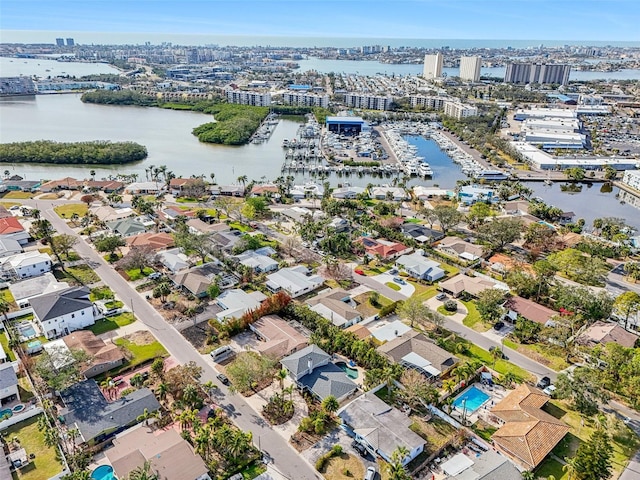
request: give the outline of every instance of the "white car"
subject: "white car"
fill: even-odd
[[[550,385],[543,389],[543,393],[544,393],[549,396],[552,396],[556,389],[557,388],[553,385]]]

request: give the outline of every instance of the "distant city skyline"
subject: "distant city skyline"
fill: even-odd
[[[639,42],[640,4],[637,0],[482,0],[458,0],[447,2],[431,0],[368,0],[309,0],[180,0],[112,0],[108,2],[94,2],[83,0],[3,0],[0,6],[0,42],[54,42],[57,36],[75,36],[77,43],[107,43],[110,37],[118,40],[111,43],[140,42],[141,35],[147,34],[151,42],[163,35],[174,43],[179,36],[216,36],[354,38],[376,38],[381,42],[392,39],[412,39],[527,40],[581,42]]]

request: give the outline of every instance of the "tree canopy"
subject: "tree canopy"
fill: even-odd
[[[147,149],[142,145],[132,142],[91,141],[87,142],[58,142],[43,140],[35,141],[0,144],[0,163],[40,163],[63,164],[122,164],[144,160],[147,156]]]

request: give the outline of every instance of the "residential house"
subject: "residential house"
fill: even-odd
[[[125,183],[111,180],[85,180],[83,190],[87,191],[102,191],[108,194],[110,193],[117,192],[123,189]]]
[[[287,292],[292,298],[296,298],[306,293],[308,293],[318,288],[324,283],[324,279],[318,275],[311,275],[309,271],[306,267],[301,265],[293,267],[284,268],[267,276],[266,287],[274,293],[283,290]]]
[[[143,182],[135,182],[128,185],[124,188],[125,193],[134,195],[147,194],[157,194],[164,191],[164,186],[162,182],[150,181]]]
[[[19,399],[18,379],[12,363],[2,363],[0,366],[0,406],[14,401]]]
[[[373,187],[370,192],[371,197],[377,200],[385,200],[390,199],[398,202],[408,200],[409,196],[406,191],[402,188],[398,187],[384,186],[380,186],[376,187]]]
[[[332,197],[335,199],[356,199],[360,195],[367,193],[366,189],[362,187],[350,186],[345,186],[343,187],[338,187],[332,191]]]
[[[90,290],[86,287],[73,287],[53,292],[31,298],[29,302],[34,311],[34,317],[47,339],[59,337],[89,326],[95,324],[95,309],[89,298]]]
[[[497,273],[505,274],[515,268],[521,269],[533,275],[533,270],[530,264],[525,262],[520,261],[513,257],[502,253],[498,253],[491,256],[487,261],[491,270]]]
[[[235,246],[240,240],[243,235],[242,232],[235,230],[231,231],[217,231],[211,235],[211,241],[220,248],[226,252],[231,252]]]
[[[499,198],[492,189],[471,185],[467,185],[460,188],[457,195],[459,201],[465,205],[471,205],[477,202],[497,202]]]
[[[454,455],[448,460],[440,465],[440,467],[446,476],[443,480],[523,480],[522,475],[513,463],[508,460],[508,458],[493,450],[489,449],[478,454],[467,449],[467,453],[462,452]]]
[[[111,342],[107,343],[92,332],[88,330],[78,330],[60,339],[69,350],[81,350],[87,353],[90,357],[87,363],[81,366],[81,373],[87,378],[91,378],[118,367],[122,365],[125,358],[119,347]]]
[[[1,205],[0,206],[0,218],[7,218],[13,216],[14,216],[11,211],[8,210],[5,206]]]
[[[545,326],[553,326],[554,324],[552,318],[559,313],[535,302],[534,301],[517,296],[513,296],[508,299],[504,306],[508,311],[507,316],[511,321],[515,322],[519,316],[531,321],[538,323]]]
[[[324,399],[332,395],[340,402],[355,393],[358,387],[346,374],[342,369],[330,361],[332,357],[314,343],[282,359],[280,364],[288,371],[289,375],[299,388],[307,391],[320,400]]]
[[[174,249],[165,250],[158,253],[158,261],[166,268],[172,273],[176,273],[189,267],[190,265],[189,261],[188,256],[184,254],[180,248],[172,248]]]
[[[171,220],[175,220],[180,217],[193,218],[195,217],[195,211],[182,208],[176,205],[169,205],[164,207],[159,211],[158,210],[158,214],[164,221]]]
[[[396,320],[391,322],[390,322],[371,330],[371,335],[377,342],[382,343],[390,341],[407,333],[413,330],[411,327],[400,320]]]
[[[284,209],[280,211],[280,214],[285,216],[299,223],[306,221],[313,221],[324,217],[324,213],[319,210],[313,210],[303,207],[295,206],[293,207]]]
[[[336,233],[341,233],[348,232],[351,227],[349,221],[345,219],[339,217],[335,217],[329,222],[328,227],[332,229]]]
[[[349,294],[344,289],[334,289],[320,294],[308,300],[307,303],[313,310],[332,322],[335,325],[341,328],[346,328],[363,320],[361,314],[353,306],[353,302]]]
[[[171,234],[161,232],[159,233],[149,232],[128,237],[126,240],[127,246],[132,247],[149,247],[157,251],[166,249],[172,247],[174,244],[174,240]]]
[[[267,297],[262,292],[258,291],[247,293],[240,289],[229,289],[221,293],[215,300],[217,304],[223,310],[215,315],[219,321],[224,321],[231,318],[239,318],[249,311],[257,309]]]
[[[528,214],[530,205],[528,201],[522,200],[517,200],[511,201],[506,202],[502,205],[502,209],[505,214],[510,215],[519,215]]]
[[[378,352],[386,356],[391,361],[416,370],[422,374],[428,379],[433,380],[437,379],[445,375],[449,372],[460,362],[459,358],[436,345],[435,342],[423,334],[414,330],[411,330],[398,337],[394,338],[377,348]]]
[[[484,251],[482,246],[473,244],[457,237],[453,237],[449,236],[441,240],[436,247],[437,249],[446,254],[466,262],[472,262],[482,257]]]
[[[12,191],[35,192],[41,186],[41,181],[37,180],[24,180],[18,176],[14,176],[19,178],[15,180],[9,179],[2,180],[2,184],[7,190]]]
[[[109,205],[96,204],[90,207],[88,212],[94,215],[100,220],[104,222],[113,222],[131,217],[135,215],[136,213],[132,208],[128,207],[115,208]]]
[[[609,322],[597,321],[585,330],[577,339],[578,343],[592,347],[599,345],[605,345],[609,343],[616,343],[626,348],[634,348],[640,345],[640,336],[625,329],[616,323]]]
[[[115,234],[119,235],[123,237],[128,237],[132,236],[137,235],[146,231],[146,227],[137,219],[131,218],[127,218],[122,220],[118,220],[111,222],[107,223],[107,227]]]
[[[180,434],[176,429],[164,429],[160,430],[152,429],[143,425],[138,425],[116,436],[113,440],[113,446],[104,452],[112,467],[116,476],[121,479],[128,478],[131,472],[148,464],[151,470],[160,478],[164,480],[210,480],[207,467],[201,457],[195,453],[193,448]]]
[[[401,225],[401,231],[408,238],[410,238],[420,243],[432,243],[441,239],[444,238],[444,234],[440,230],[435,230],[419,224],[409,222]]]
[[[255,273],[259,274],[278,270],[278,262],[269,256],[260,254],[253,250],[248,250],[233,257],[235,259],[244,266],[252,269]]]
[[[438,262],[429,259],[417,252],[407,255],[403,255],[396,259],[395,263],[396,267],[404,269],[409,275],[415,278],[432,282],[436,281],[444,277],[446,273],[440,266]]]
[[[65,177],[65,178],[54,180],[49,181],[41,184],[40,189],[41,192],[46,193],[53,192],[59,190],[80,190],[83,186],[83,181],[76,179],[72,177]]]
[[[17,240],[9,238],[0,238],[0,259],[12,256],[23,252],[23,248]]]
[[[15,282],[10,282],[9,289],[18,307],[26,309],[29,305],[29,300],[34,297],[69,288],[69,284],[65,282],[59,282],[52,273],[48,272],[42,275]]]
[[[249,327],[261,341],[256,348],[263,355],[278,359],[291,354],[299,350],[308,346],[308,339],[288,322],[276,315],[267,315],[252,323]]]
[[[502,283],[485,276],[476,276],[472,277],[464,274],[458,274],[451,278],[439,283],[439,287],[442,291],[458,298],[461,294],[465,293],[473,297],[477,297],[484,290],[492,288],[499,288],[508,292],[508,288]]]
[[[293,185],[289,191],[289,195],[295,200],[301,200],[307,198],[315,198],[319,199],[323,197],[324,191],[324,186],[311,182],[303,185]]]
[[[435,197],[454,197],[454,192],[445,189],[441,189],[436,187],[426,187],[421,185],[417,185],[413,187],[413,196],[421,201],[426,201]]]
[[[0,268],[4,277],[9,278],[23,279],[38,276],[51,271],[52,262],[51,258],[48,254],[40,252],[36,250],[26,252],[17,254],[13,256],[0,259]]]
[[[345,331],[351,333],[356,336],[357,339],[363,340],[371,336],[371,331],[365,326],[361,324],[355,324],[346,328]]]
[[[268,197],[270,196],[279,197],[279,193],[280,191],[278,185],[272,184],[254,184],[249,194],[253,197],[260,196],[264,196]]]
[[[226,232],[230,231],[230,227],[225,223],[209,223],[204,221],[199,218],[192,218],[187,221],[187,225],[191,233],[198,234],[213,234],[219,232]]]
[[[566,211],[568,212],[562,212],[558,220],[558,222],[561,226],[565,226],[574,223],[575,215],[575,213],[571,211]]]
[[[17,241],[21,245],[28,243],[30,236],[18,219],[14,217],[8,217],[4,218],[0,218],[0,240],[8,239]]]
[[[241,185],[222,185],[218,187],[219,189],[219,194],[225,196],[244,197],[245,193],[245,187]]]
[[[216,263],[211,262],[191,268],[187,270],[183,270],[171,277],[172,280],[175,285],[182,288],[193,295],[199,298],[206,296],[208,287],[213,283],[223,274],[223,269]]]
[[[192,186],[203,180],[200,178],[172,178],[169,183],[169,189],[171,194],[175,196],[179,196],[183,194],[185,190],[187,190]]]
[[[137,418],[145,412],[153,413],[159,409],[160,405],[153,392],[148,388],[142,388],[134,391],[112,402],[107,401],[95,380],[90,379],[75,384],[60,392],[60,397],[64,405],[60,412],[61,421],[70,428],[77,428],[82,441],[91,445],[98,444],[119,433],[137,422]]]
[[[402,460],[402,464],[406,465],[424,451],[425,440],[413,431],[410,427],[413,422],[406,414],[384,402],[373,392],[369,391],[355,399],[337,412],[338,416],[347,427],[352,430],[357,440],[366,446],[368,450],[377,454],[389,463],[393,454],[398,448],[406,448],[407,454]]]
[[[392,259],[408,253],[412,251],[412,247],[408,247],[401,243],[382,239],[375,239],[368,237],[361,237],[355,240],[355,241],[363,245],[366,254],[372,257],[376,257],[378,256],[383,259]]]
[[[491,414],[501,427],[492,436],[493,445],[502,453],[508,456],[525,470],[534,470],[564,437],[569,431],[569,427],[564,423],[542,409],[549,399],[541,390],[526,384],[522,384],[491,409]]]

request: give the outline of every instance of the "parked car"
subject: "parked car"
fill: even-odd
[[[401,285],[405,285],[407,283],[404,280],[399,277],[394,277],[393,280],[396,283]]]
[[[443,292],[442,292],[435,296],[436,300],[442,301],[448,298],[446,294]]]
[[[547,388],[550,384],[551,386],[551,379],[547,376],[545,376],[541,378],[537,385],[538,388],[543,389]]]
[[[370,466],[367,469],[364,479],[365,480],[375,480],[376,476],[376,471],[374,467]]]
[[[550,385],[543,389],[543,393],[544,393],[549,396],[553,396],[554,391],[555,393],[556,388],[554,385]]]
[[[158,272],[152,272],[148,277],[148,279],[152,280],[156,280],[162,277],[162,273]]]
[[[389,271],[390,276],[391,275],[395,275],[398,274],[398,269],[394,268]]]
[[[218,374],[217,377],[218,380],[225,385],[230,385],[230,381],[228,377],[226,375],[222,374]]]
[[[356,440],[352,440],[354,441],[350,444],[363,458],[368,456],[367,455],[367,451],[365,447],[360,443]]]
[[[500,321],[499,321],[494,324],[493,328],[497,331],[501,330],[504,326],[505,325],[504,322]]]

